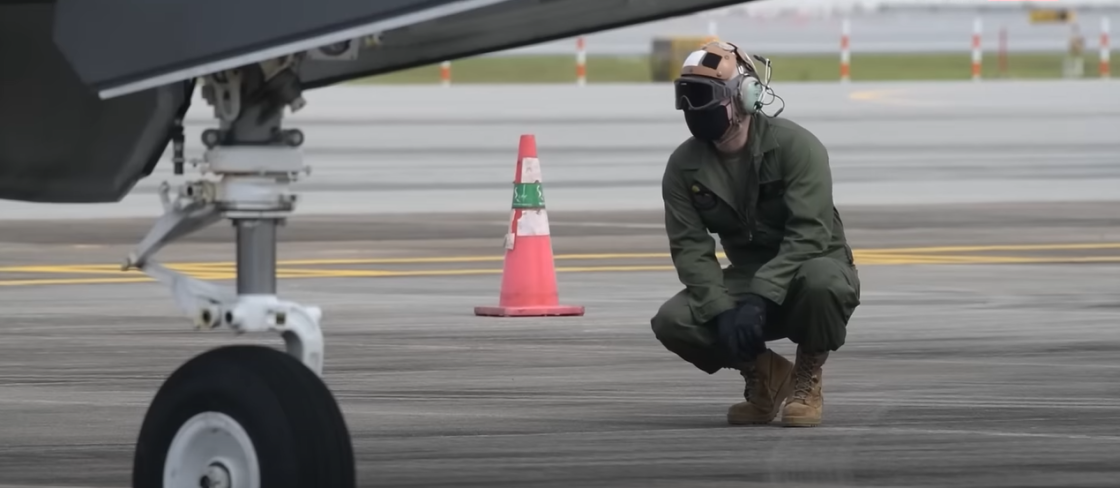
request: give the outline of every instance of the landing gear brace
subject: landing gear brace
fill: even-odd
[[[288,57],[206,76],[203,93],[220,121],[220,128],[204,130],[205,157],[196,164],[206,177],[180,185],[174,199],[166,182],[160,187],[164,214],[128,258],[123,269],[138,269],[171,288],[174,300],[202,330],[226,326],[237,333],[273,331],[282,335],[287,353],[263,346],[228,346],[205,352],[180,367],[163,384],[149,408],[137,441],[133,470],[134,488],[284,488],[288,487],[351,488],[355,486],[354,461],[348,429],[333,396],[322,381],[324,339],[320,327],[321,309],[282,300],[276,294],[276,230],[294,210],[297,196],[289,187],[306,168],[299,147],[303,142],[302,132],[280,128],[285,107],[297,112],[304,104],[293,69],[298,58]],[[152,258],[165,244],[228,218],[236,228],[236,290],[208,283],[165,267]],[[176,161],[181,161],[181,142],[176,141]]]

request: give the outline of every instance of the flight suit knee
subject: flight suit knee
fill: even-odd
[[[856,269],[849,264],[833,258],[823,257],[809,260],[802,264],[792,282],[784,304],[786,323],[790,340],[804,347],[811,352],[837,351],[845,343],[847,323],[860,301],[859,296],[860,285]]]
[[[691,320],[691,313],[686,300],[681,300],[680,293],[662,304],[655,315],[651,318],[651,327],[656,337],[660,340],[677,340],[678,336],[681,332],[682,324],[688,324]]]
[[[708,374],[713,374],[720,370],[723,366],[716,348],[715,335],[707,326],[694,323],[686,291],[682,291],[665,302],[651,320],[651,327],[654,334],[664,347]]]

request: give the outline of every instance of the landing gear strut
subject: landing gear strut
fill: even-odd
[[[136,446],[133,471],[134,488],[284,488],[288,487],[353,488],[355,484],[353,453],[346,423],[333,397],[321,379],[324,342],[320,327],[321,309],[281,300],[276,295],[276,230],[294,209],[297,197],[288,187],[305,169],[299,148],[304,138],[298,130],[281,130],[284,108],[300,109],[304,104],[294,70],[295,56],[217,73],[205,79],[204,93],[220,122],[220,128],[205,131],[202,138],[207,150],[200,169],[208,177],[181,185],[174,199],[166,182],[160,189],[165,213],[129,257],[123,268],[141,270],[171,288],[175,301],[203,330],[226,326],[237,333],[274,331],[283,337],[287,352],[260,346],[221,347],[195,357],[175,371],[162,386],[148,410]],[[166,244],[224,219],[231,219],[237,234],[237,277],[235,290],[198,280],[160,265],[151,257]]]

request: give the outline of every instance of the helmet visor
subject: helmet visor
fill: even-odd
[[[675,109],[680,110],[698,110],[721,104],[733,98],[735,89],[723,81],[706,78],[690,77],[681,77],[674,81],[675,99]]]

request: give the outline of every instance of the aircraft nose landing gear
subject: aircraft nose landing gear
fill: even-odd
[[[303,107],[295,77],[284,75],[298,59],[291,57],[233,70],[206,79],[205,93],[221,123],[221,129],[206,131],[202,140],[208,148],[203,170],[216,178],[193,181],[182,186],[173,201],[166,185],[161,189],[165,213],[125,263],[125,269],[138,268],[171,288],[176,302],[203,329],[226,326],[238,333],[272,331],[282,335],[287,351],[259,346],[224,346],[196,356],[174,372],[156,394],[141,427],[134,457],[133,488],[354,488],[355,472],[351,441],[343,415],[320,375],[323,362],[323,337],[319,325],[320,309],[281,300],[276,296],[276,229],[294,209],[296,198],[288,186],[304,168],[298,146],[304,141],[300,132],[280,129],[284,107]],[[237,278],[235,291],[177,273],[150,259],[166,243],[226,218],[233,221],[237,234]]]

